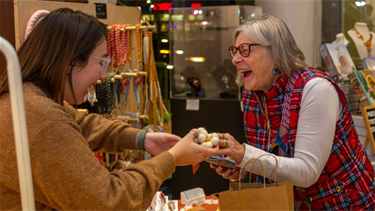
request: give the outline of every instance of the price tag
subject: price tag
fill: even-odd
[[[142,76],[138,74],[138,76],[133,78],[133,80],[138,87],[143,81],[143,77]]]

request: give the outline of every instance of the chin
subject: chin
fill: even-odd
[[[250,91],[254,90],[254,86],[245,84],[244,87],[246,90]]]

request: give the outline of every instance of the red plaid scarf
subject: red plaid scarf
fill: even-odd
[[[360,143],[350,114],[348,111],[344,94],[334,81],[321,72],[316,70],[306,69],[293,71],[292,75],[290,79],[280,76],[268,92],[255,92],[246,90],[243,92],[244,118],[245,130],[248,143],[253,146],[278,155],[280,156],[293,157],[298,120],[303,90],[306,83],[313,78],[320,77],[330,81],[334,86],[339,94],[340,99],[343,105],[343,112],[340,116],[336,124],[336,130],[333,144],[330,156],[317,182],[305,190],[312,209],[317,210],[351,210],[356,209],[375,210],[375,189],[374,172],[371,163],[367,157],[364,149]],[[262,113],[260,105],[269,118],[271,126],[271,143],[268,143],[268,135],[267,122],[265,117]]]

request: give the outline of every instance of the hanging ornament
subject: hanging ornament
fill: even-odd
[[[96,95],[95,88],[92,84],[92,86],[89,86],[87,89],[88,92],[87,97],[87,101],[89,101],[91,105],[91,106],[95,106],[94,105],[96,99]]]

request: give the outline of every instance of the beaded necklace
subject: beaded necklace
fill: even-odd
[[[111,59],[113,55],[112,54],[112,44],[111,44],[114,40],[114,34],[113,30],[111,30],[108,32],[107,45],[107,56],[111,57]],[[108,28],[111,27],[113,26],[108,26]],[[111,60],[111,64],[113,63]]]
[[[128,62],[131,62],[132,60],[131,55],[131,51],[132,35],[132,31],[130,30],[126,30],[126,31],[128,34],[128,50],[127,54]],[[130,26],[130,24],[126,25],[129,26]]]
[[[355,30],[357,34],[357,37],[362,40],[364,41],[364,45],[366,46],[368,52],[372,53],[371,50],[372,46],[373,47],[372,43],[372,39],[373,35],[371,33],[369,29],[370,38],[368,40],[364,40],[363,34],[362,36],[358,31],[357,31],[355,27],[353,27],[353,30]]]
[[[148,45],[149,39],[147,31],[148,30],[144,30],[143,46],[143,52],[144,64],[147,64],[148,54]]]
[[[126,23],[125,25],[121,25],[121,27],[125,29],[125,31],[121,33],[120,37],[121,43],[122,54],[121,65],[125,65],[127,62],[128,45],[128,33],[126,33]]]
[[[119,60],[119,64],[117,60],[115,61],[117,62],[116,66],[121,65],[121,49],[120,34],[120,30],[121,26],[119,25],[114,25],[115,37],[115,46],[116,54],[118,58],[117,59]]]
[[[118,67],[117,64],[117,55],[115,43],[115,32],[116,26],[114,25],[112,26],[113,30],[111,30],[109,34],[110,36],[109,44],[111,45],[112,53],[112,67]]]
[[[144,115],[147,107],[148,101],[147,95],[148,91],[148,81],[149,67],[148,63],[149,59],[149,55],[148,53],[150,49],[149,48],[149,37],[152,36],[152,32],[147,32],[147,30],[145,30],[144,35],[143,50],[144,54],[144,58],[145,70],[147,73],[145,76],[145,83],[146,81],[143,91],[143,97],[141,103],[141,114]],[[150,35],[150,36],[148,35],[149,33]]]
[[[137,48],[138,62],[138,70],[141,71],[143,70],[143,64],[142,66],[143,61],[142,56],[142,30],[140,28],[140,24],[136,24],[136,31],[135,29],[136,37]]]

